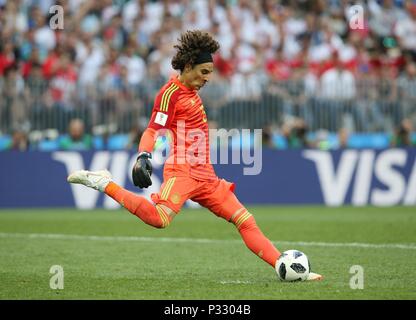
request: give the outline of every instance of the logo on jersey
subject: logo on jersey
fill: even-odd
[[[173,204],[179,204],[181,199],[181,197],[179,193],[175,193],[171,196],[171,200]]]
[[[163,126],[165,126],[166,122],[168,118],[168,115],[165,114],[161,112],[157,112],[154,122]]]

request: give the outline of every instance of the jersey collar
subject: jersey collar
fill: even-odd
[[[190,92],[195,91],[195,90],[190,89],[184,85],[184,84],[179,81],[179,76],[174,76],[171,78],[172,82],[173,82],[183,90]]]

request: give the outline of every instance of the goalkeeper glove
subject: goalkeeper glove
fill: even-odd
[[[152,181],[150,177],[152,173],[152,166],[150,160],[148,160],[152,158],[152,156],[150,153],[146,152],[140,152],[138,156],[135,164],[132,170],[132,177],[134,185],[139,187],[140,188],[146,188],[152,185]]]

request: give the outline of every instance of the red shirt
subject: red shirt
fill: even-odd
[[[3,54],[0,54],[0,75],[3,75],[5,70],[6,69],[11,66],[15,62],[14,58],[9,57]]]
[[[56,71],[57,66],[59,62],[59,57],[57,54],[53,53],[47,57],[42,66],[43,75],[45,79],[49,79],[53,77]]]
[[[69,99],[71,94],[75,91],[76,82],[77,78],[77,74],[74,68],[69,67],[65,70],[56,70],[55,75],[51,78],[50,85],[51,95],[54,101],[62,101],[64,102]]]
[[[266,70],[269,75],[272,76],[274,80],[288,80],[290,77],[292,72],[290,64],[287,61],[274,59],[271,59],[266,62],[265,67]]]
[[[216,175],[210,160],[209,135],[209,129],[206,115],[202,101],[196,90],[192,90],[183,85],[176,77],[172,77],[161,89],[156,97],[150,121],[148,127],[157,130],[170,130],[173,141],[170,154],[165,164],[165,171],[173,171],[176,176],[183,175],[190,176],[197,180],[206,181],[218,179]]]

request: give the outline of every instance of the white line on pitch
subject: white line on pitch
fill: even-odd
[[[74,240],[106,241],[117,241],[126,242],[130,241],[137,242],[154,242],[177,243],[196,243],[219,244],[242,243],[242,240],[226,239],[214,239],[192,238],[162,237],[148,237],[126,236],[109,236],[87,235],[65,234],[30,233],[0,233],[0,238],[15,238],[38,239]],[[347,247],[379,249],[403,249],[416,250],[416,244],[385,243],[383,244],[359,243],[355,242],[351,243],[314,242],[295,241],[272,241],[276,245],[299,246],[324,247]]]
[[[219,284],[224,284],[222,285],[229,284],[251,284],[254,282],[250,281],[236,280],[224,280],[219,282],[221,283]]]

